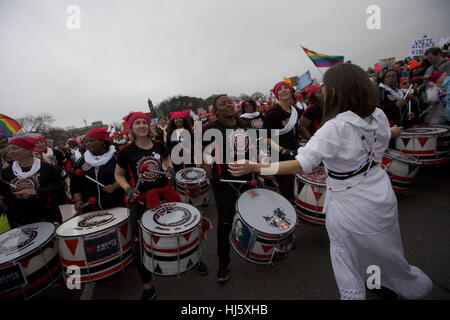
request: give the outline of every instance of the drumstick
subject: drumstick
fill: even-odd
[[[94,182],[103,187],[105,187],[105,185],[94,179],[87,175],[83,173],[81,169],[77,169],[76,171],[75,169],[75,175],[79,176],[83,175],[90,180]]]
[[[88,201],[81,206],[80,207],[78,210],[78,213],[80,213],[84,207],[85,207],[89,205],[94,205],[98,202],[97,201],[96,197],[93,196],[89,198]]]
[[[10,186],[16,189],[19,188],[17,186],[9,182],[2,179],[0,179],[1,181]]]
[[[256,186],[257,184],[257,180],[255,179],[250,180],[252,181],[238,180],[234,180],[220,179],[221,182],[235,183],[244,184],[249,184],[253,186]]]
[[[405,100],[409,93],[413,85],[411,84],[409,88],[405,94],[402,100]]]
[[[138,189],[142,180],[143,175],[143,171],[144,172],[148,170],[148,165],[146,163],[142,163],[139,169],[139,173],[140,173],[136,186],[135,190],[138,191]]]

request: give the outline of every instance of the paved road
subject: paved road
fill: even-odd
[[[197,275],[194,271],[190,271],[179,278],[173,277],[167,278],[155,277],[154,284],[158,291],[158,299],[165,300],[298,300],[340,299],[331,266],[328,237],[324,227],[301,221],[295,232],[297,238],[296,249],[291,251],[287,260],[271,267],[253,264],[242,259],[233,251],[231,252],[232,268],[230,275],[230,281],[222,286],[215,281],[217,267],[215,230],[210,231],[204,250],[203,259],[209,267],[210,271],[206,276]],[[425,300],[450,300],[450,164],[437,167],[421,168],[407,196],[399,199],[399,218],[405,255],[409,263],[422,269],[433,280],[434,288]],[[38,299],[47,300],[77,300],[81,299],[104,300],[130,300],[139,299],[142,288],[135,266],[132,264],[122,272],[111,277],[88,285],[83,285],[81,290],[68,290],[62,279],[43,293]],[[204,215],[216,223],[215,204],[212,198],[209,207],[203,210]],[[380,299],[376,295],[368,293],[367,300]]]

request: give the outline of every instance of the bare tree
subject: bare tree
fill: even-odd
[[[35,116],[33,115],[27,115],[23,118],[19,118],[18,120],[25,132],[43,132],[48,131],[51,127],[51,126],[55,121],[54,117],[51,115],[47,113],[42,113],[44,114],[39,114]]]

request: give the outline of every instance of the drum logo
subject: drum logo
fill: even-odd
[[[203,172],[201,171],[190,169],[192,170],[187,170],[182,173],[181,176],[184,179],[190,181],[194,181],[200,179],[204,176]]]
[[[153,218],[155,222],[159,225],[166,227],[174,227],[181,226],[189,222],[192,216],[191,212],[188,209],[180,207],[165,207],[155,212]]]
[[[0,241],[0,254],[4,255],[8,255],[14,253],[23,249],[32,243],[32,241],[37,237],[37,233],[38,227],[32,228],[20,229],[16,231],[11,233],[8,237]]]
[[[278,229],[282,231],[288,230],[289,229],[291,225],[291,221],[281,209],[282,208],[278,208],[273,211],[274,213],[273,215],[269,216],[263,216],[263,217],[269,225]]]
[[[251,122],[251,126],[256,129],[262,129],[263,127],[263,122],[262,120],[258,118],[259,119],[253,119]]]
[[[16,178],[11,181],[12,184],[16,185],[17,189],[14,189],[14,191],[20,191],[28,189],[38,189],[40,185],[39,185],[38,181],[38,177],[35,178],[36,175],[31,177],[26,179],[22,179]],[[39,172],[37,175],[40,175]]]
[[[100,213],[96,213],[89,215],[88,215],[81,220],[78,224],[79,229],[78,227],[74,229],[81,230],[80,228],[89,228],[104,225],[114,220],[115,220],[115,218],[111,213],[107,212],[98,212]]]

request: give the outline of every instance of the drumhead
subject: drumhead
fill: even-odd
[[[396,150],[390,149],[386,149],[385,153],[384,151],[384,156],[406,163],[411,164],[418,165],[416,166],[424,164],[419,160],[416,158],[409,155]]]
[[[419,136],[426,135],[438,135],[447,132],[447,129],[434,127],[413,127],[403,130],[400,134],[400,136],[415,136],[415,135]]]
[[[326,187],[326,174],[325,170],[323,166],[319,166],[314,168],[310,174],[296,174],[296,177],[300,180],[306,183],[322,187]]]
[[[201,220],[201,215],[198,209],[191,205],[179,202],[167,202],[169,203],[164,203],[152,209],[147,210],[143,215],[141,220],[141,224],[144,228],[153,233],[166,234],[173,234],[185,232],[195,227]]]
[[[126,208],[118,207],[109,209],[90,212],[76,216],[60,225],[56,231],[57,236],[62,237],[69,237],[86,235],[105,230],[122,222],[128,218],[128,209]]]
[[[37,222],[10,230],[0,235],[0,265],[8,262],[23,256],[38,248],[52,237],[55,231],[55,227],[54,224],[47,222]]]
[[[206,179],[206,172],[204,169],[200,168],[193,167],[191,168],[186,168],[181,170],[176,173],[176,181],[182,183],[197,183],[201,181]]]
[[[239,198],[237,204],[238,213],[249,226],[265,234],[272,235],[280,235],[290,233],[296,227],[296,215],[295,210],[287,199],[275,192],[267,189],[256,188],[244,192]]]

